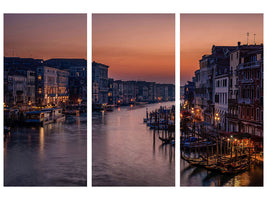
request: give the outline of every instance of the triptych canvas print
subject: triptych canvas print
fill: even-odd
[[[209,186],[263,186],[263,61],[263,14],[180,14],[180,28],[175,27],[175,14],[98,14],[91,14],[91,27],[87,27],[87,14],[4,14],[4,26],[3,101],[4,129],[3,134],[4,186],[166,186],[172,187]],[[91,46],[87,46],[87,35],[89,31],[92,36]],[[176,49],[180,49],[180,64],[175,54]],[[89,62],[87,62],[87,49],[92,49]],[[87,149],[91,149],[90,162],[87,153]],[[174,44],[180,38],[180,47]],[[176,71],[180,72],[180,77],[175,76]],[[92,185],[87,184],[89,178]],[[179,176],[180,182],[175,180]]]

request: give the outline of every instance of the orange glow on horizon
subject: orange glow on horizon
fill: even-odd
[[[128,80],[144,80],[165,83],[174,83],[175,75],[175,14],[93,14],[92,19],[92,57],[93,61],[99,62],[110,66],[109,71],[109,76],[115,79]]]
[[[4,14],[4,56],[9,57],[34,58],[47,60],[53,58],[82,58],[87,59],[87,14]]]

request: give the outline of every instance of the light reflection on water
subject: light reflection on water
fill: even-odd
[[[7,186],[86,186],[87,178],[87,161],[86,148],[87,133],[86,116],[79,117],[76,117],[76,122],[72,124],[61,123],[45,125],[44,127],[18,127],[11,130],[11,133],[5,136],[4,147],[4,185]]]
[[[180,185],[183,186],[263,186],[263,166],[251,166],[250,170],[241,173],[236,175],[221,175],[215,172],[213,172],[209,171],[204,168],[200,167],[192,166],[186,161],[182,159],[180,161]]]
[[[94,186],[175,186],[175,148],[170,145],[162,145],[162,143],[159,139],[159,133],[149,129],[143,122],[146,112],[146,107],[151,111],[160,107],[160,104],[150,104],[144,107],[125,107],[117,108],[112,112],[93,112],[93,121],[92,126],[93,132],[92,139],[93,151],[92,158],[93,156],[92,182]],[[169,102],[161,104],[161,106],[170,106],[175,104],[174,102]]]

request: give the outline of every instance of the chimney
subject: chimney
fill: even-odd
[[[238,45],[239,48],[241,44],[241,43],[239,40]]]

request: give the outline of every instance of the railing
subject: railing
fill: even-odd
[[[234,114],[226,113],[226,117],[229,118],[238,118],[238,114]]]
[[[240,82],[244,84],[249,83],[249,84],[254,83],[254,79],[243,79],[239,81],[242,81]]]
[[[255,61],[243,63],[239,65],[239,70],[250,68],[256,68],[260,67],[260,65],[262,61],[261,60],[259,61]]]
[[[241,103],[247,104],[251,104],[252,102],[252,100],[248,98],[239,98],[238,101],[239,104],[243,104]]]

